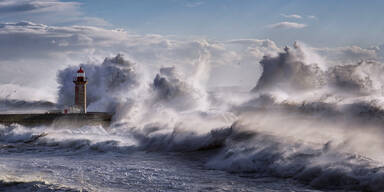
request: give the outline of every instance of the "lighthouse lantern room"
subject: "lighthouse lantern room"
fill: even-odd
[[[87,78],[86,78],[84,70],[80,67],[80,68],[77,72],[77,76],[75,77],[73,81],[75,85],[75,106],[79,108],[80,109],[80,113],[86,113],[86,90]]]

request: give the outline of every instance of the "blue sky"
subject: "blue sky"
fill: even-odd
[[[120,28],[139,33],[150,33],[166,35],[187,36],[198,36],[221,40],[225,39],[246,38],[269,38],[280,44],[290,44],[297,39],[315,46],[331,46],[354,45],[367,46],[383,43],[384,23],[380,21],[383,16],[384,1],[369,1],[345,0],[341,1],[325,0],[320,1],[316,0],[112,0],[80,0],[80,9],[88,16],[104,19],[114,27]],[[272,25],[280,22],[291,22],[307,25],[302,28],[271,28]],[[293,14],[300,15],[301,19],[284,17]]]
[[[271,39],[281,46],[292,43],[297,40],[319,47],[330,47],[355,45],[365,47],[383,44],[384,22],[380,22],[384,15],[383,9],[384,1],[376,0],[365,1],[361,0],[60,0],[0,0],[0,22],[18,22],[22,20],[57,26],[84,25],[96,25],[111,29],[120,28],[139,34],[151,34],[170,35],[184,38],[193,37],[201,37],[213,40],[223,40],[248,38],[261,39]]]

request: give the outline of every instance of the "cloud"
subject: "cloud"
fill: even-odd
[[[4,1],[0,2],[0,10],[1,14],[8,13],[32,12],[43,12],[52,11],[60,9],[72,9],[77,8],[80,4],[76,2],[61,2],[53,0],[49,1],[30,1],[24,0],[26,1]]]
[[[259,62],[265,56],[276,57],[281,50],[272,40],[264,39],[237,39],[222,41],[212,41],[198,38],[192,39],[173,38],[168,36],[150,34],[146,35],[135,34],[122,30],[106,29],[101,27],[83,26],[53,26],[24,21],[16,23],[0,23],[0,69],[2,73],[0,84],[22,85],[37,90],[42,94],[54,98],[57,90],[56,73],[64,68],[81,64],[99,64],[103,62],[104,58],[114,56],[118,53],[124,54],[125,58],[137,64],[137,70],[144,71],[147,75],[143,78],[147,85],[153,83],[153,79],[161,68],[176,67],[178,71],[186,77],[185,82],[192,85],[198,84],[207,88],[218,86],[241,86],[250,89],[255,85],[263,70]],[[311,50],[317,52],[326,61],[321,61],[316,55],[307,53],[303,63],[317,63],[320,68],[326,70],[322,63],[326,62],[327,66],[345,64],[355,64],[362,60],[374,60],[379,59],[378,53],[379,49],[366,49],[355,46],[350,47],[322,48],[315,48],[301,49],[302,51]],[[309,58],[317,61],[307,61]]]
[[[322,56],[326,58],[327,58],[328,63],[332,65],[349,64],[355,64],[363,60],[380,60],[380,56],[378,51],[379,50],[362,48],[357,46],[345,46],[347,47],[326,48],[328,47],[322,48],[316,48],[312,49],[314,50]]]
[[[187,7],[190,7],[191,8],[200,6],[204,4],[205,3],[201,1],[198,1],[194,2],[188,2],[184,5]]]
[[[277,28],[291,29],[295,29],[304,28],[308,26],[305,24],[293,22],[280,22],[278,23],[272,24],[267,27],[272,28],[278,29]]]
[[[317,17],[313,15],[309,15],[311,16],[307,16],[307,18],[312,19],[317,19]]]
[[[106,26],[110,24],[104,20],[100,18],[94,17],[86,17],[80,9],[81,3],[75,2],[64,2],[57,0],[18,0],[14,1],[8,0],[0,1],[0,20],[26,20],[43,23],[50,24],[77,24],[99,26]]]
[[[177,66],[178,71],[187,77],[187,81],[191,84],[200,83],[208,87],[212,86],[239,85],[252,87],[259,77],[253,72],[259,70],[258,61],[263,57],[265,53],[272,54],[276,53],[279,49],[273,41],[269,40],[245,39],[236,39],[228,41],[210,41],[203,39],[175,39],[171,37],[156,35],[140,35],[121,30],[106,29],[101,27],[83,26],[52,26],[25,21],[14,23],[0,23],[0,70],[4,73],[0,78],[0,83],[7,83],[36,88],[53,98],[56,94],[57,84],[55,80],[57,71],[71,65],[78,65],[82,63],[102,63],[103,58],[123,53],[127,59],[139,65],[138,70],[148,71],[147,81],[149,85],[160,68]],[[201,78],[206,80],[199,82],[191,82]],[[215,75],[211,77],[210,72]]]
[[[84,50],[89,48],[92,46],[108,46],[112,43],[125,38],[126,33],[121,31],[113,30],[108,30],[101,28],[85,26],[59,27],[50,26],[25,21],[21,22],[0,24],[0,42],[7,44],[9,46],[0,46],[1,51],[0,56],[1,60],[14,60],[30,58],[40,58],[42,54],[49,57],[55,57],[55,54],[69,54],[73,51]]]
[[[301,19],[303,17],[297,14],[292,14],[288,15],[284,14],[280,14],[284,17],[287,18],[297,19]]]

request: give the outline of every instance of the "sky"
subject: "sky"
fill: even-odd
[[[0,69],[3,73],[0,77],[0,97],[23,97],[15,93],[20,89],[33,90],[37,89],[35,99],[45,96],[49,100],[54,100],[57,88],[56,77],[58,71],[70,66],[86,63],[101,63],[107,57],[112,57],[119,53],[123,54],[128,60],[137,64],[144,72],[149,83],[160,68],[175,66],[186,76],[192,76],[194,70],[204,63],[205,77],[199,82],[209,87],[222,86],[244,86],[250,89],[257,83],[261,69],[259,62],[263,56],[277,54],[286,46],[293,46],[294,42],[299,42],[318,54],[321,62],[345,64],[367,59],[381,60],[383,56],[384,28],[383,15],[384,1],[341,0],[184,0],[5,0],[0,0]]]
[[[295,40],[300,40],[315,46],[331,46],[351,45],[368,46],[374,44],[382,43],[384,39],[381,35],[384,29],[384,23],[379,21],[383,16],[381,9],[384,5],[384,1],[376,0],[365,1],[361,0],[324,0],[320,1],[314,0],[115,0],[111,1],[107,0],[65,0],[61,6],[74,9],[61,17],[70,17],[70,13],[83,16],[83,21],[66,19],[54,20],[50,18],[37,17],[31,18],[23,18],[36,22],[40,21],[55,25],[63,25],[85,23],[96,25],[108,25],[113,28],[119,28],[138,33],[152,33],[166,35],[208,37],[206,38],[221,40],[225,39],[244,38],[272,39],[279,44],[288,44]],[[18,14],[1,18],[4,21],[22,18]],[[61,12],[55,17],[60,17]]]
[[[384,23],[380,21],[384,13],[380,10],[384,5],[384,1],[376,0],[365,1],[361,0],[324,0],[320,1],[314,0],[112,0],[80,0],[50,1],[56,3],[56,12],[47,13],[50,8],[44,8],[41,2],[50,2],[42,0],[36,1],[12,0],[2,0],[3,8],[1,8],[0,19],[4,22],[11,21],[26,20],[44,24],[61,25],[83,24],[103,26],[113,28],[119,28],[138,33],[151,34],[172,35],[184,37],[204,37],[216,40],[245,38],[272,39],[280,45],[289,44],[296,40],[303,41],[314,46],[335,46],[350,45],[369,46],[373,44],[381,44],[384,40],[381,34],[384,29]],[[8,2],[13,2],[13,6],[3,6]],[[40,1],[40,7],[35,5]]]

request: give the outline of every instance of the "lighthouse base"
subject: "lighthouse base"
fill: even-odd
[[[17,124],[30,127],[36,126],[40,126],[45,125],[43,126],[66,127],[76,127],[88,125],[100,125],[104,127],[109,127],[112,117],[109,113],[99,112],[89,112],[84,114],[80,113],[75,113],[67,114],[57,113],[35,114],[0,114],[0,124],[6,125]]]

